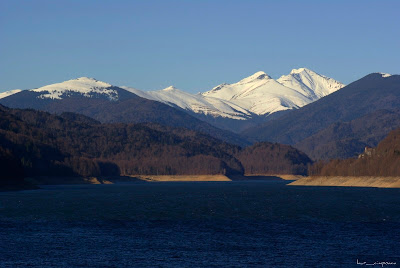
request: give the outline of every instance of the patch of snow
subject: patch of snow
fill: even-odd
[[[385,78],[392,76],[391,74],[385,73],[380,73],[384,79]]]
[[[13,90],[7,91],[0,93],[0,99],[13,95],[22,91],[21,89],[15,89]]]

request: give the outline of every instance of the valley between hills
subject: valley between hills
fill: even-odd
[[[27,181],[34,184],[82,183],[111,183],[116,177],[120,180],[171,181],[227,181],[233,179],[249,179],[253,176],[312,176],[298,180],[291,185],[332,185],[386,187],[399,187],[398,178],[400,174],[400,76],[377,73],[370,74],[346,86],[337,81],[301,67],[275,80],[263,72],[258,72],[233,84],[222,84],[202,94],[190,94],[172,87],[159,91],[146,92],[129,87],[119,87],[90,78],[80,78],[35,89],[0,93],[0,165],[2,172],[0,183],[2,188],[25,188]],[[348,180],[344,183],[343,178],[353,178],[353,183]]]

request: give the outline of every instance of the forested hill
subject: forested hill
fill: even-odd
[[[3,164],[2,177],[40,176],[91,176],[114,175],[149,174],[243,174],[243,167],[233,155],[240,148],[203,134],[184,129],[170,128],[153,124],[102,124],[84,116],[72,114],[64,114],[57,116],[42,111],[11,109],[0,106],[0,157]],[[22,169],[23,173],[15,172]]]
[[[389,134],[385,139],[380,142],[376,148],[366,148],[363,154],[360,154],[357,158],[353,158],[342,160],[332,160],[328,162],[323,162],[323,161],[315,163],[310,170],[310,175],[333,176],[400,176],[400,129],[396,129],[389,133]]]
[[[19,179],[31,176],[69,176],[82,177],[95,176],[146,175],[157,175],[244,174],[244,169],[241,161],[253,169],[246,173],[279,174],[287,174],[299,172],[303,172],[308,160],[303,164],[304,155],[290,147],[277,144],[265,146],[256,145],[243,150],[239,147],[191,130],[161,126],[157,124],[125,124],[121,123],[103,124],[87,116],[71,113],[64,113],[57,116],[42,111],[32,110],[11,109],[0,105],[0,162],[2,173],[2,178]],[[268,163],[281,163],[281,165],[268,165]],[[257,165],[257,169],[252,168]]]
[[[267,175],[288,174],[293,174],[306,175],[308,167],[312,162],[310,158],[304,153],[288,145],[265,142],[260,142],[239,151],[236,156],[241,162],[245,170],[246,174],[250,175],[269,174]]]

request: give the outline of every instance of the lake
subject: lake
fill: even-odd
[[[400,189],[287,186],[288,181],[274,180],[260,181],[206,182],[168,182],[150,183],[142,182],[107,185],[70,185],[44,186],[39,190],[0,193],[0,267],[226,267],[362,267],[357,261],[372,264],[376,262],[397,262],[400,266]]]

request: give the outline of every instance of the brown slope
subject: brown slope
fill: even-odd
[[[353,158],[342,160],[332,160],[327,163],[321,162],[314,164],[310,170],[310,175],[331,176],[372,176],[376,177],[383,176],[400,176],[400,129],[396,129],[389,133],[389,134],[385,139],[380,142],[376,148],[372,148],[366,149],[365,153],[361,154],[358,158]]]

